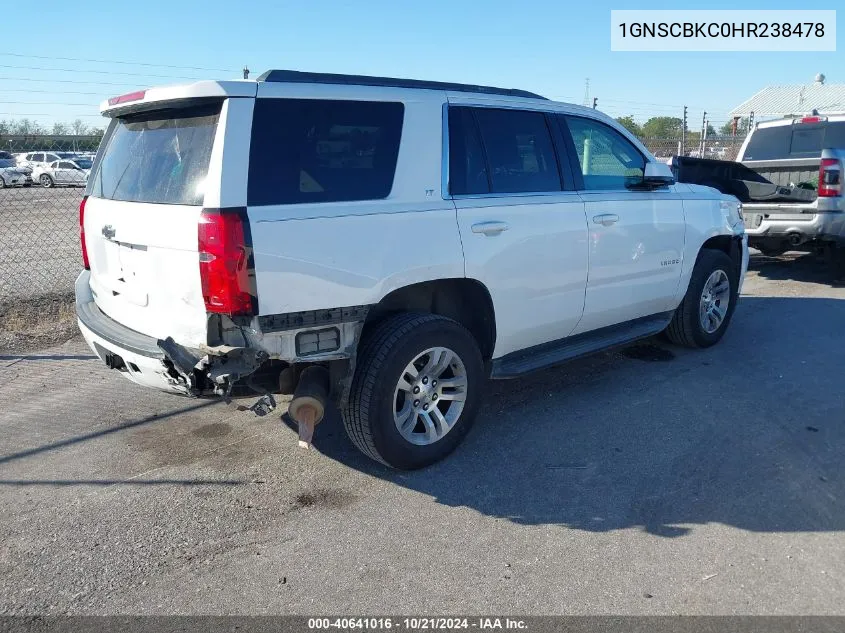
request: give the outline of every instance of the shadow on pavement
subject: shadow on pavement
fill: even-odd
[[[463,506],[485,515],[527,525],[554,524],[598,533],[632,527],[665,537],[681,537],[697,525],[719,523],[759,532],[825,531],[845,530],[845,404],[843,384],[845,301],[833,299],[743,297],[731,328],[721,344],[707,350],[677,350],[674,361],[648,363],[634,355],[604,354],[519,380],[492,383],[475,427],[461,447],[451,457],[425,470],[402,473],[383,468],[358,453],[345,436],[336,412],[316,430],[315,449],[347,466],[422,493],[447,506]]]
[[[90,433],[73,437],[34,448],[5,455],[0,455],[0,465],[56,450],[87,441],[155,422],[185,413],[195,411],[215,404],[216,400],[207,400],[191,406],[173,410],[167,413],[158,414],[131,421]]]
[[[106,487],[116,485],[149,486],[165,486],[169,485],[188,486],[241,486],[252,482],[244,480],[219,480],[209,479],[205,480],[193,479],[133,479],[67,480],[0,480],[0,486],[22,487],[27,486],[56,486],[60,487],[75,486],[97,486]]]
[[[749,263],[749,271],[758,271],[759,276],[771,280],[788,280],[829,285],[833,287],[841,287],[845,284],[842,278],[837,275],[837,269],[822,258],[810,253],[797,253],[792,252],[776,257],[771,257],[760,254],[752,256]]]

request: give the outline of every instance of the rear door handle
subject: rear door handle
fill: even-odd
[[[509,226],[506,222],[490,221],[488,222],[484,222],[473,224],[471,227],[472,232],[478,234],[483,234],[489,236],[498,235],[504,231],[508,230]]]
[[[602,214],[593,216],[593,223],[600,224],[606,226],[610,226],[614,224],[619,221],[619,216],[615,214]]]

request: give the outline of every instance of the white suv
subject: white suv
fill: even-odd
[[[372,458],[399,469],[423,467],[449,454],[467,434],[479,407],[487,378],[510,378],[664,331],[678,344],[705,348],[720,340],[730,321],[749,259],[738,200],[706,187],[673,183],[670,170],[614,120],[592,109],[550,101],[524,91],[400,79],[271,71],[254,81],[213,81],[153,89],[110,99],[101,110],[111,121],[97,157],[80,212],[84,269],[75,286],[80,329],[92,349],[110,366],[138,384],[193,396],[259,394],[254,410],[264,414],[275,405],[273,393],[295,393],[288,410],[307,445],[330,397],[341,407],[346,430],[355,445]]]

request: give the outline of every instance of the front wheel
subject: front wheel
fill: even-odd
[[[54,182],[52,178],[47,174],[42,174],[39,179],[40,184],[45,188],[50,188],[54,186]]]
[[[695,348],[709,347],[717,343],[723,336],[729,324],[737,302],[738,280],[734,263],[728,255],[719,250],[703,249],[700,254],[693,270],[686,295],[676,311],[671,322],[666,331],[666,335],[675,344]]]
[[[436,315],[405,313],[391,317],[374,327],[362,343],[348,403],[343,412],[344,425],[352,442],[369,457],[393,468],[414,469],[427,466],[443,458],[455,449],[469,431],[475,418],[485,380],[483,361],[476,340],[465,328],[453,320]]]
[[[0,189],[6,188],[5,187],[6,185],[4,180],[1,176],[0,179]]]

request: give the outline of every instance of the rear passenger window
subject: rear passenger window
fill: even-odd
[[[488,173],[481,143],[471,109],[463,107],[449,108],[449,194],[454,195],[481,194],[490,192]]]
[[[263,205],[385,199],[392,189],[401,135],[404,112],[403,103],[326,100],[279,99],[256,99],[253,118],[248,187],[248,205]]]
[[[521,193],[561,191],[561,182],[551,136],[543,113],[539,112],[485,108],[473,108],[486,156],[490,182],[490,192],[495,193]]]
[[[627,186],[641,182],[644,175],[645,159],[633,144],[612,128],[598,121],[579,117],[564,117],[569,129],[576,152],[585,190],[614,190],[623,189]]]

